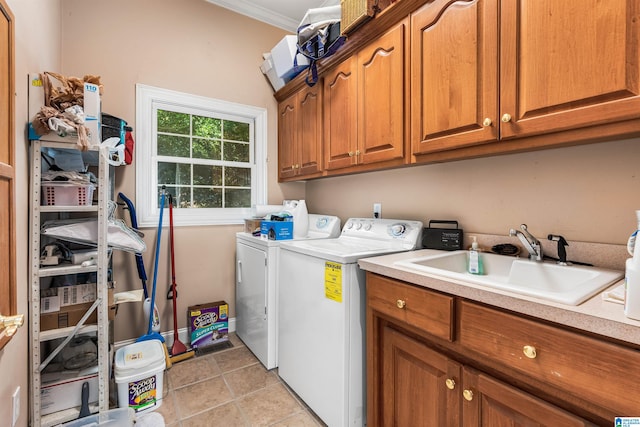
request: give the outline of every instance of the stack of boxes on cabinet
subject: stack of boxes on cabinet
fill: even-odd
[[[110,266],[110,251],[107,247],[106,236],[90,241],[76,238],[72,232],[67,235],[48,235],[45,230],[48,223],[91,219],[98,228],[100,221],[107,221],[106,206],[96,205],[99,191],[102,201],[112,194],[108,163],[114,165],[124,164],[124,135],[126,122],[109,115],[106,135],[118,134],[103,151],[108,158],[101,161],[99,146],[105,146],[105,138],[101,138],[102,119],[99,81],[64,77],[53,73],[29,75],[29,138],[32,142],[31,211],[32,224],[31,255],[32,299],[31,316],[32,394],[32,420],[35,425],[52,425],[78,417],[83,393],[83,385],[88,385],[88,404],[98,403],[98,410],[108,409],[108,380],[113,340],[108,326],[98,326],[100,304],[107,304],[107,321],[113,320],[116,314]],[[35,302],[39,293],[39,307]]]

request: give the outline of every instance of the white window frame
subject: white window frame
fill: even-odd
[[[267,109],[234,103],[140,84],[136,84],[136,130],[135,153],[136,175],[136,211],[139,228],[158,226],[159,218],[156,195],[157,181],[157,130],[156,111],[173,107],[183,111],[187,110],[197,114],[202,111],[213,113],[218,117],[243,118],[253,122],[254,141],[250,156],[251,170],[251,205],[265,204],[267,197],[267,169],[266,165],[267,141]],[[174,221],[175,225],[213,225],[242,224],[245,218],[251,217],[251,207],[246,208],[182,208],[173,210]],[[162,222],[168,224],[168,215],[165,211]]]

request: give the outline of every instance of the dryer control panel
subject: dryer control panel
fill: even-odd
[[[393,244],[400,244],[408,250],[417,248],[421,240],[421,236],[423,225],[421,221],[397,219],[390,219],[386,218],[382,219],[366,218],[350,218],[345,223],[341,235],[355,238],[394,242]]]

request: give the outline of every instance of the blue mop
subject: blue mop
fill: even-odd
[[[159,221],[154,266],[151,302],[151,307],[155,307],[155,301],[156,289],[158,266],[158,262],[160,253],[161,235],[163,220],[163,214],[165,203],[165,186],[163,186],[161,193]],[[165,340],[160,333],[153,331],[152,327],[154,310],[150,310],[147,334],[140,337],[135,341],[138,342],[152,340],[159,340],[164,344]],[[166,353],[166,346],[165,351]]]

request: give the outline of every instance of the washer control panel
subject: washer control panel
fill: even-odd
[[[387,240],[396,242],[400,241],[404,245],[410,246],[410,248],[416,248],[421,240],[421,236],[423,225],[422,221],[395,219],[351,218],[345,222],[341,235],[350,237],[383,241]]]

